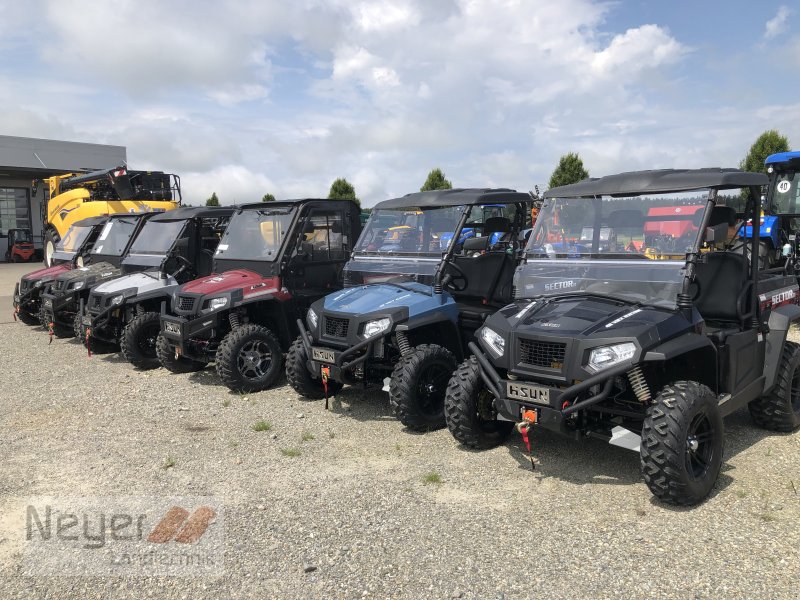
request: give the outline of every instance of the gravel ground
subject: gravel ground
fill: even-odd
[[[95,598],[399,597],[738,597],[797,597],[800,565],[800,434],[775,435],[754,428],[745,410],[728,418],[723,472],[710,500],[693,509],[674,509],[654,502],[639,475],[637,454],[593,441],[580,444],[538,430],[531,436],[539,464],[534,474],[517,435],[505,446],[481,454],[460,449],[446,430],[420,435],[408,432],[391,417],[386,394],[344,390],[326,412],[322,402],[301,401],[285,383],[269,391],[242,397],[221,386],[212,369],[189,375],[172,375],[162,369],[137,373],[115,353],[89,358],[77,342],[56,339],[48,346],[46,333],[17,323],[0,323],[0,441],[4,449],[0,472],[0,597]],[[191,577],[23,577],[25,498],[41,496],[218,496],[224,498],[225,568],[221,575]],[[271,431],[253,431],[258,420],[269,421]]]

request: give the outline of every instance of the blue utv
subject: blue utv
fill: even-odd
[[[458,189],[415,193],[377,204],[344,270],[345,289],[328,295],[311,305],[304,322],[297,320],[300,334],[288,352],[286,363],[287,380],[302,397],[320,399],[335,394],[344,384],[389,390],[391,407],[400,421],[410,429],[423,431],[445,426],[444,397],[448,380],[466,354],[467,346],[487,317],[512,300],[512,278],[524,243],[519,234],[528,226],[530,195],[507,189]],[[484,209],[488,205],[502,208],[489,213]],[[468,229],[474,234],[469,237],[461,235]]]

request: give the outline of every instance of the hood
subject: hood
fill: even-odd
[[[212,274],[206,277],[197,279],[182,285],[179,291],[183,293],[201,295],[214,294],[247,287],[258,286],[265,282],[264,277],[254,272],[243,269],[237,269],[218,274]]]
[[[39,280],[48,281],[63,273],[72,269],[73,268],[71,263],[65,263],[56,265],[46,268],[37,270],[27,274],[22,277],[22,280],[30,282],[34,282]]]
[[[355,287],[346,289],[327,296],[323,299],[323,310],[342,313],[350,313],[356,316],[376,312],[393,312],[400,309],[407,309],[409,319],[431,310],[455,310],[455,303],[451,295],[444,292],[444,304],[440,295],[430,295],[431,286],[415,283],[404,283],[403,288],[388,284],[374,284]]]
[[[108,280],[117,277],[121,274],[121,270],[111,264],[102,262],[100,263],[95,263],[85,267],[75,268],[58,275],[55,281],[55,290],[70,291],[74,284],[80,281],[85,282],[81,289],[86,289],[94,285],[99,282]]]
[[[161,277],[158,271],[151,271],[128,274],[100,284],[93,289],[93,293],[100,294],[114,294],[134,288],[137,294],[142,294],[153,290],[173,287],[177,285],[176,280],[171,275],[166,277]]]
[[[581,296],[531,301],[519,301],[502,309],[497,316],[503,320],[518,333],[578,337],[618,335],[622,336],[633,335],[640,330],[651,328],[673,317],[674,313],[670,311],[592,296]]]
[[[546,377],[552,380],[563,381],[583,380],[595,374],[586,365],[591,352],[598,347],[631,342],[635,350],[631,360],[638,361],[645,352],[659,344],[693,329],[693,325],[680,312],[595,296],[575,295],[534,300],[519,300],[490,316],[484,325],[503,338],[505,351],[501,353],[491,349],[480,333],[476,336],[480,345],[494,364],[515,373]],[[695,310],[695,321],[700,318]]]

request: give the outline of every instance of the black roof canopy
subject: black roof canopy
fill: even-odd
[[[151,218],[152,221],[171,221],[186,220],[194,218],[207,218],[224,217],[232,215],[238,207],[235,206],[225,206],[221,207],[179,207],[168,211],[155,213]]]
[[[237,209],[249,210],[256,209],[268,210],[272,208],[286,208],[296,206],[304,203],[315,202],[322,202],[326,203],[333,202],[354,202],[351,200],[331,199],[321,198],[299,198],[297,199],[286,199],[264,202],[251,203],[237,206]]]
[[[440,190],[411,193],[401,197],[382,201],[375,205],[374,209],[430,208],[469,205],[506,204],[531,201],[530,194],[504,188],[457,188],[459,189]]]
[[[597,178],[589,178],[577,183],[553,188],[544,193],[544,198],[565,197],[589,197],[607,195],[620,196],[687,191],[709,188],[726,189],[766,185],[768,181],[765,174],[742,171],[738,169],[705,168],[703,169],[669,169],[628,172]]]

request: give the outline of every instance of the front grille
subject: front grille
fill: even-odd
[[[348,333],[349,319],[334,317],[325,317],[325,335],[333,337],[346,338]]]
[[[194,306],[195,300],[196,299],[192,297],[182,296],[178,298],[178,310],[187,312],[192,311]]]
[[[20,293],[25,292],[28,290],[29,284],[28,280],[24,279],[21,279],[19,289]]]
[[[56,291],[62,291],[66,286],[66,281],[62,280],[56,280],[53,285],[53,290]]]
[[[102,298],[100,295],[92,295],[89,304],[89,308],[92,309],[99,309],[101,308]]]
[[[558,369],[562,368],[565,356],[566,344],[558,342],[550,342],[521,339],[519,341],[519,359],[520,363],[533,366]]]

